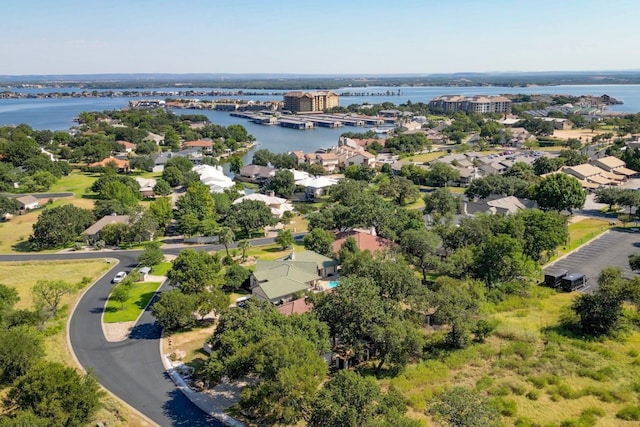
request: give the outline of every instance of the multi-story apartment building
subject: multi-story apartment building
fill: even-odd
[[[289,111],[298,113],[303,112],[320,112],[339,105],[339,95],[331,91],[311,92],[306,92],[296,91],[294,92],[289,92],[284,94],[284,109]]]
[[[433,111],[452,112],[461,111],[483,113],[510,113],[511,109],[511,100],[502,96],[477,96],[467,97],[459,95],[447,95],[434,98],[430,101],[429,106]]]

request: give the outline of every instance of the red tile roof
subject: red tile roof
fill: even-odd
[[[127,149],[135,149],[137,145],[134,143],[122,140],[116,141],[117,144],[120,144],[124,146],[126,150]]]
[[[215,145],[212,141],[200,140],[196,140],[192,141],[184,142],[183,147],[188,148],[202,147],[203,148],[211,148]]]
[[[307,302],[305,298],[301,298],[281,305],[276,308],[281,313],[288,316],[294,314],[301,314],[312,311],[313,305]]]
[[[337,253],[345,242],[348,237],[353,237],[356,241],[357,245],[360,250],[368,250],[371,252],[382,251],[389,248],[393,243],[389,240],[368,233],[356,231],[349,231],[351,232],[339,233],[336,235],[336,239],[332,244],[333,253]]]

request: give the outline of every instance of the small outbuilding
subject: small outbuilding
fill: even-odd
[[[17,198],[16,201],[18,202],[20,211],[21,213],[25,212],[29,210],[37,209],[39,207],[39,203],[38,199],[31,195],[28,195]]]

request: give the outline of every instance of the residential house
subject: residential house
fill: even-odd
[[[471,216],[479,213],[496,214],[514,214],[522,210],[536,208],[536,202],[531,200],[519,198],[512,196],[504,197],[500,195],[492,195],[486,198],[476,201],[468,201],[463,204],[463,214]]]
[[[137,146],[135,143],[133,143],[123,140],[118,140],[120,141],[116,141],[116,143],[122,146],[124,152],[129,153],[134,152]]]
[[[212,193],[221,193],[226,189],[234,186],[235,182],[230,178],[225,175],[221,166],[201,165],[196,165],[192,170],[199,174],[201,183],[210,187]]]
[[[339,158],[337,154],[329,152],[331,153],[314,153],[315,159],[314,163],[320,164],[327,172],[332,173],[336,171],[339,165]]]
[[[352,231],[337,233],[336,238],[332,244],[332,250],[336,255],[349,237],[353,237],[356,242],[358,248],[362,251],[370,251],[371,253],[384,251],[392,246],[393,242],[387,239],[375,235],[375,232],[368,232],[360,230],[350,230]]]
[[[592,164],[608,172],[623,176],[628,178],[634,176],[638,175],[639,172],[633,170],[626,167],[626,163],[623,161],[613,156],[609,156],[593,160]]]
[[[140,192],[144,198],[150,198],[155,197],[154,188],[158,181],[154,178],[148,178],[136,177],[135,179],[138,183],[140,187]]]
[[[254,297],[261,300],[269,301],[275,304],[281,304],[293,300],[295,295],[313,288],[318,285],[319,280],[337,269],[338,262],[332,259],[311,251],[293,253],[286,257],[273,261],[257,260],[255,271],[250,276],[251,291]]]
[[[293,205],[289,203],[287,199],[276,197],[272,193],[268,195],[257,193],[253,193],[248,195],[243,196],[233,201],[234,205],[246,200],[250,200],[259,201],[263,203],[268,206],[271,211],[272,215],[277,218],[281,218],[285,212],[291,211],[295,210],[294,209]]]
[[[100,234],[104,227],[110,224],[114,224],[119,223],[128,224],[131,218],[127,215],[113,215],[109,215],[102,218],[86,229],[83,234],[86,236],[89,242],[96,242],[100,240]]]
[[[338,184],[338,181],[334,179],[321,176],[317,177],[310,177],[295,181],[296,185],[304,188],[307,199],[311,200],[315,198],[323,195],[328,187]]]
[[[473,180],[479,178],[478,168],[474,167],[469,167],[453,166],[459,173],[460,178],[453,182],[453,185],[460,187],[465,187],[469,185]]]
[[[346,145],[342,145],[336,149],[336,153],[338,156],[343,167],[346,167],[354,165],[362,165],[370,167],[375,167],[376,161],[375,155],[374,155],[359,148],[352,148]]]
[[[214,144],[214,142],[210,140],[195,140],[193,141],[188,141],[183,143],[182,145],[183,149],[186,149],[195,148],[201,151],[211,152],[213,148]]]
[[[276,169],[272,167],[250,164],[240,168],[239,173],[235,175],[235,179],[239,181],[255,183],[260,184],[264,183],[268,180],[275,175]]]
[[[511,128],[511,137],[507,140],[507,144],[508,144],[512,147],[521,148],[525,142],[533,138],[532,134],[524,128],[520,127]]]
[[[95,162],[89,165],[90,168],[103,168],[109,165],[114,165],[119,173],[125,173],[130,172],[129,161],[124,159],[120,159],[116,157],[111,156],[106,158],[99,162]]]
[[[31,210],[39,208],[39,203],[38,199],[31,195],[26,195],[16,198],[16,200],[18,203],[20,212],[22,213]]]
[[[288,152],[289,156],[293,157],[295,161],[297,166],[306,163],[305,153],[303,151],[300,150],[296,151]]]

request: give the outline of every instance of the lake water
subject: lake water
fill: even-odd
[[[478,95],[494,95],[506,93],[586,95],[598,96],[606,94],[623,101],[623,105],[610,106],[610,111],[627,112],[640,112],[640,85],[563,85],[559,86],[517,88],[505,87],[352,87],[335,90],[340,94],[347,92],[358,93],[363,95],[341,97],[340,105],[389,102],[400,104],[408,101],[428,103],[434,97],[447,94]],[[74,125],[73,119],[84,111],[99,111],[119,109],[127,106],[130,100],[150,98],[144,97],[39,99],[0,99],[0,125],[7,125],[25,123],[36,129],[66,130]],[[207,111],[175,110],[178,114],[195,112],[206,115],[212,122],[220,125],[241,124],[258,139],[258,148],[266,148],[274,152],[285,152],[295,150],[312,152],[322,147],[336,146],[340,134],[349,131],[358,131],[364,129],[351,127],[335,128],[319,128],[304,131],[284,128],[277,126],[262,126],[240,118],[232,117],[227,112]],[[266,95],[236,96],[237,99],[266,101],[281,98],[274,94],[280,94],[285,91],[266,90],[264,91],[250,90],[254,93],[262,93]],[[80,88],[39,88],[17,89],[12,88],[13,91],[26,93],[83,92]],[[193,90],[213,91],[217,90],[229,92],[233,89],[197,88]],[[221,99],[214,96],[202,96],[198,99]],[[176,92],[176,88],[162,88],[157,90]],[[390,91],[396,95],[373,95]],[[244,159],[245,163],[250,162],[250,152]],[[398,89],[402,94],[397,95]]]

